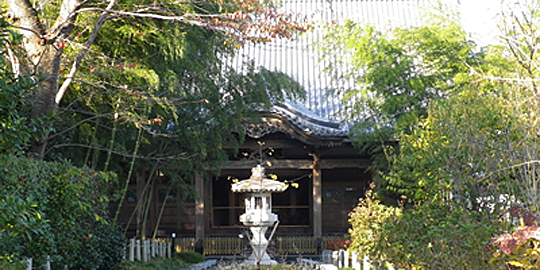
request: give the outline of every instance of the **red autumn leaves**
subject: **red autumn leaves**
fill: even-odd
[[[246,41],[259,42],[266,42],[276,38],[284,38],[289,39],[293,37],[295,33],[304,32],[311,28],[311,23],[307,22],[306,18],[298,14],[286,13],[279,11],[277,7],[261,5],[259,0],[235,0],[232,4],[237,10],[234,12],[205,16],[198,16],[197,20],[205,22],[208,28],[212,28],[226,32],[232,38],[242,43]]]
[[[508,255],[512,254],[515,251],[521,246],[525,246],[530,240],[540,241],[540,228],[536,224],[538,218],[533,214],[520,205],[515,205],[509,209],[509,213],[512,218],[518,218],[521,222],[521,226],[517,227],[513,233],[505,233],[492,239],[490,243],[489,247],[493,247],[497,248],[505,254]]]

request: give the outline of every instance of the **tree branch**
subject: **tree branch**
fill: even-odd
[[[102,13],[98,19],[90,36],[82,49],[77,55],[76,59],[74,61],[71,69],[69,74],[66,79],[62,84],[57,93],[55,97],[55,101],[58,106],[69,86],[73,81],[80,65],[80,64],[86,55],[90,47],[94,42],[102,26],[108,19],[109,10],[111,10],[116,4],[116,0],[109,0],[109,4],[105,10]]]
[[[116,151],[106,147],[101,147],[93,146],[82,144],[78,144],[72,143],[74,144],[58,144],[51,147],[47,150],[47,153],[56,148],[69,147],[75,147],[88,148],[92,149],[106,152],[110,151],[113,154],[118,155],[123,157],[143,159],[150,160],[160,161],[173,160],[189,160],[194,158],[198,154],[189,155],[189,156],[185,153],[174,155],[166,156],[158,157],[160,156],[142,155],[135,155]]]

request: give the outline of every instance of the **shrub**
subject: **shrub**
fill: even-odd
[[[179,258],[185,262],[194,264],[195,263],[199,263],[204,261],[204,256],[196,252],[186,251],[185,252],[181,252],[176,254],[175,256]]]
[[[411,209],[407,209],[397,218],[383,227],[385,237],[381,239],[377,248],[386,251],[385,255],[392,264],[409,269],[494,269],[493,265],[488,265],[489,257],[484,248],[489,239],[500,229],[500,224],[486,216],[486,213],[465,209],[450,202],[426,202]]]
[[[538,251],[540,244],[540,227],[538,227],[538,218],[529,211],[518,205],[510,208],[510,214],[512,218],[518,218],[521,224],[511,233],[505,233],[491,239],[487,249],[491,252],[493,257],[490,261],[493,265],[502,264],[508,269],[540,269],[540,255]]]
[[[326,249],[336,251],[342,249],[348,249],[351,243],[351,240],[339,239],[334,241],[329,242],[326,246]]]
[[[46,255],[50,255],[53,269],[63,269],[65,265],[70,269],[86,269],[90,267],[97,269],[115,269],[115,265],[122,259],[123,237],[119,231],[107,223],[108,207],[108,192],[107,187],[114,175],[91,170],[76,168],[65,162],[46,162],[10,155],[0,157],[0,217],[0,229],[7,231],[0,236],[0,257],[8,258],[14,264],[30,256],[36,265],[45,264]]]
[[[434,201],[418,204],[411,208],[405,209],[383,205],[373,197],[372,192],[368,191],[366,198],[361,201],[351,214],[350,222],[352,226],[351,233],[352,244],[350,250],[358,251],[362,255],[367,255],[375,262],[390,262],[400,269],[492,269],[497,268],[488,263],[490,257],[483,249],[493,234],[500,230],[500,223],[490,218],[490,213],[467,210],[450,202]]]
[[[365,198],[359,200],[357,207],[348,215],[350,216],[349,223],[353,226],[349,231],[351,238],[350,249],[357,251],[363,255],[368,255],[373,258],[384,258],[384,254],[381,254],[379,249],[376,248],[376,244],[380,241],[384,241],[384,234],[386,233],[383,229],[384,225],[401,213],[400,209],[395,207],[383,205],[375,196],[372,190],[367,190]]]

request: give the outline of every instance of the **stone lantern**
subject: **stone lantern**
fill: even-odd
[[[265,234],[268,228],[278,222],[278,216],[272,212],[271,194],[274,192],[282,192],[287,189],[287,185],[281,182],[266,178],[264,169],[260,164],[256,167],[252,168],[252,174],[250,178],[236,183],[232,185],[232,191],[246,193],[244,201],[245,203],[245,213],[240,216],[240,221],[251,230],[252,236],[250,243],[253,249],[253,251],[247,262],[248,264],[261,265],[276,264],[277,262],[269,257],[266,251],[268,244]]]

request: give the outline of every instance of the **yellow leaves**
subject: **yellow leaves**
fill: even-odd
[[[287,184],[288,187],[298,188],[299,186],[299,184],[295,182],[290,182],[286,180],[285,179],[284,183]]]
[[[522,263],[515,261],[511,261],[507,262],[507,264],[520,268],[522,268],[524,265]]]
[[[277,175],[273,174],[269,174],[268,177],[269,177],[273,180],[277,180]]]
[[[237,183],[240,181],[236,178],[234,178],[230,176],[228,176],[227,179],[233,183]]]

